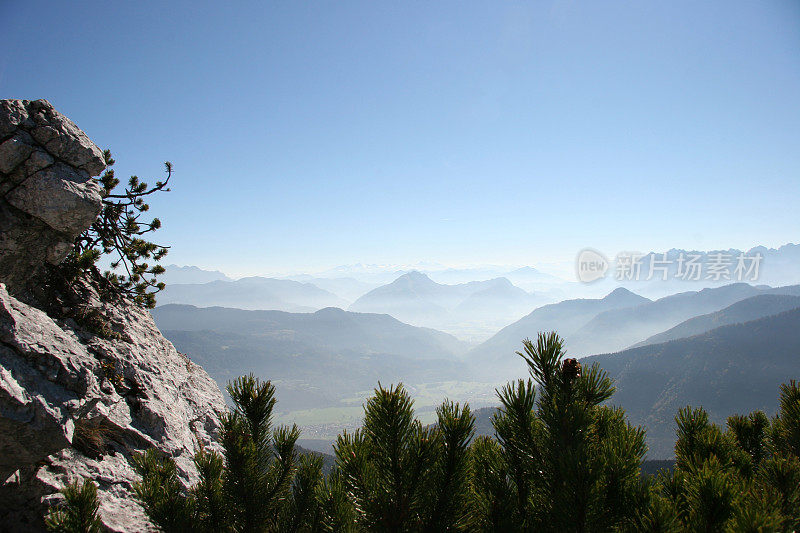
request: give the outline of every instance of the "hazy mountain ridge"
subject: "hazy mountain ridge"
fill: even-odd
[[[527,309],[536,300],[524,290],[516,286],[506,278],[498,278],[484,282],[488,286],[471,293],[452,310],[453,314],[467,318],[471,318],[485,311],[487,307],[494,308],[498,306],[509,305]],[[516,309],[512,312],[517,313],[521,309]]]
[[[720,287],[710,288],[668,296],[634,308],[613,310],[599,314],[579,330],[566,338],[572,354],[577,357],[601,353],[607,353],[622,350],[640,341],[676,326],[686,320],[705,314],[718,311],[732,304],[759,294],[795,294],[800,287],[794,286],[773,288],[760,286],[756,287],[743,283],[736,283]]]
[[[499,278],[507,278],[513,284],[526,290],[531,290],[535,288],[550,287],[563,284],[568,281],[557,276],[545,273],[530,266],[514,268],[499,266],[488,266],[484,267],[464,268],[450,268],[442,270],[420,270],[438,283],[455,284],[465,283],[478,280],[489,280]]]
[[[276,293],[278,288],[242,289],[221,272],[203,270],[196,267],[169,265],[163,279],[168,284],[160,299],[160,303],[184,303],[203,306],[219,305],[248,309],[274,309],[292,312],[308,312],[330,306],[370,312],[389,313],[408,323],[444,330],[473,342],[486,340],[503,327],[523,317],[538,306],[575,298],[600,298],[620,286],[654,300],[683,292],[693,292],[708,287],[721,287],[736,281],[733,271],[739,254],[762,256],[758,278],[746,282],[779,285],[800,283],[800,272],[796,267],[800,259],[800,245],[789,243],[776,248],[757,246],[747,250],[734,249],[699,251],[674,248],[664,252],[649,252],[641,258],[639,281],[620,281],[615,278],[615,257],[611,256],[607,278],[588,285],[548,274],[530,266],[514,267],[496,265],[454,268],[434,263],[419,263],[412,265],[357,264],[340,266],[313,274],[285,274],[272,278],[263,277],[250,279],[290,281],[313,285],[326,293],[310,294],[311,289],[287,286]],[[486,302],[472,302],[456,288],[448,294],[414,294],[414,287],[405,288],[410,292],[406,296],[396,295],[394,302],[375,300],[376,294],[367,297],[371,291],[393,286],[402,277],[419,275],[446,287],[460,287],[471,293],[477,284],[504,278],[517,288],[529,292],[528,299],[518,292],[502,298],[489,296]],[[677,258],[698,255],[706,269],[715,254],[726,255],[732,279],[709,280],[705,269],[700,280],[683,280],[676,276]],[[648,281],[651,259],[662,260],[664,253],[669,263],[668,280],[662,280],[658,272]],[[203,285],[227,280],[235,285],[183,288],[176,285]],[[583,354],[593,351],[583,349],[583,339],[575,342]],[[602,349],[620,349],[625,346],[609,344]]]
[[[738,282],[745,282],[755,285],[762,284],[774,286],[794,285],[800,283],[800,271],[797,267],[800,262],[800,245],[788,243],[777,248],[757,246],[744,250],[734,248],[702,251],[673,248],[665,252],[655,251],[640,254],[637,280],[616,280],[617,265],[616,256],[608,256],[610,263],[606,278],[591,284],[586,290],[607,291],[618,285],[653,299],[689,291],[693,292],[705,288],[719,287]],[[702,265],[699,279],[683,279],[678,273],[679,259],[682,255],[685,261],[694,256],[698,256],[698,262]],[[753,258],[760,254],[761,258],[757,270],[757,277],[753,271],[748,275],[746,269],[751,266],[749,259],[745,260],[745,269],[740,275],[736,273],[738,258],[743,254],[747,258]],[[707,270],[710,264],[715,263],[719,258],[726,267],[723,274],[717,279]],[[662,279],[662,272],[658,269],[667,266],[667,279]],[[652,274],[650,269],[652,260],[656,262]],[[667,265],[660,264],[666,255]]]
[[[281,278],[305,283],[310,283],[322,289],[332,293],[348,302],[354,301],[379,285],[375,283],[370,283],[356,279],[352,277],[335,277],[327,278],[301,274],[299,275],[292,275]]]
[[[185,304],[206,307],[218,306],[252,310],[280,310],[290,312],[310,312],[326,307],[346,307],[347,301],[313,284],[283,279],[256,277],[249,277],[233,281],[213,281],[208,283],[168,285],[159,295],[158,304]]]
[[[501,376],[509,377],[524,370],[524,365],[515,354],[521,347],[521,339],[534,337],[540,331],[556,331],[566,340],[566,348],[570,356],[579,357],[622,350],[698,316],[718,311],[732,304],[757,295],[796,295],[800,290],[800,285],[775,288],[739,283],[677,294],[651,301],[620,287],[602,299],[592,300],[587,299],[569,300],[539,308],[520,320],[508,326],[480,345],[472,349],[468,355],[470,362],[477,367],[486,364],[493,365]]]
[[[239,375],[251,372],[279,383],[280,410],[286,412],[294,410],[337,406],[341,400],[373,388],[378,381],[413,383],[462,379],[468,374],[457,356],[466,349],[465,344],[446,333],[405,324],[387,315],[354,313],[335,308],[328,308],[312,313],[289,313],[278,311],[252,311],[217,307],[207,308],[172,304],[155,308],[152,313],[157,325],[178,348],[204,367],[221,386]]]
[[[547,305],[538,308],[516,322],[505,327],[492,337],[469,352],[468,359],[477,368],[490,366],[492,372],[505,376],[522,375],[527,372],[524,364],[515,352],[522,349],[522,339],[533,338],[541,331],[557,331],[561,336],[566,338],[587,323],[595,316],[604,311],[613,309],[634,307],[650,300],[619,287],[601,299],[575,299]]]
[[[159,276],[159,280],[169,285],[176,284],[197,284],[206,283],[214,281],[234,281],[222,272],[214,270],[207,270],[194,266],[180,266],[173,264],[165,266],[165,272]]]
[[[451,285],[437,283],[421,272],[411,272],[401,276],[391,283],[372,290],[354,302],[349,308],[353,311],[387,313],[407,323],[455,332],[464,324],[471,324],[484,329],[499,328],[531,310],[539,301],[537,297],[515,286],[506,278],[498,278],[482,281],[473,281]]]
[[[431,329],[408,325],[388,315],[349,312],[336,308],[327,308],[311,313],[292,313],[280,311],[244,310],[220,307],[203,308],[187,305],[170,304],[155,308],[152,312],[159,326],[169,330],[200,331],[205,330],[247,335],[265,335],[272,332],[290,336],[293,340],[336,350],[370,346],[371,351],[395,353],[417,358],[444,357],[453,358],[459,356],[468,345],[448,334]]]
[[[722,326],[743,323],[762,318],[800,307],[800,296],[776,294],[761,294],[737,302],[719,311],[691,318],[668,330],[653,336],[630,347],[633,348],[675,340],[701,334]]]
[[[760,289],[744,283],[736,283],[717,288],[707,288],[694,292],[685,292],[669,296],[631,308],[610,310],[600,313],[578,330],[569,335],[565,335],[571,354],[578,357],[621,350],[653,335],[666,330],[692,317],[716,311],[736,302],[760,293]]]
[[[760,409],[770,414],[776,410],[779,384],[798,377],[800,370],[800,308],[741,324],[726,325],[696,336],[626,350],[616,353],[592,356],[581,360],[581,364],[597,363],[616,381],[617,390],[611,403],[624,407],[633,423],[647,426],[651,458],[671,458],[675,432],[674,418],[679,408],[688,405],[705,407],[714,421],[722,423],[728,415]]]
[[[460,286],[452,286],[442,285],[434,282],[427,276],[418,272],[412,272],[401,276],[391,283],[374,289],[358,299],[349,307],[350,311],[387,313],[401,320],[408,321],[409,315],[414,314],[434,319],[436,315],[444,314],[448,306],[453,305],[455,299],[463,296]],[[416,316],[412,316],[411,321],[417,321]]]

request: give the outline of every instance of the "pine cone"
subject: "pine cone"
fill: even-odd
[[[565,378],[570,381],[581,376],[581,364],[574,358],[568,358],[563,361],[562,368],[562,372]]]

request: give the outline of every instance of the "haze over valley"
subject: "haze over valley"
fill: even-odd
[[[523,340],[543,331],[556,331],[565,339],[568,356],[602,363],[621,388],[617,398],[637,422],[658,427],[649,433],[652,458],[669,458],[673,430],[669,418],[675,406],[656,400],[661,393],[693,402],[693,389],[678,384],[702,379],[700,368],[685,357],[704,357],[714,342],[729,342],[751,325],[772,332],[773,353],[791,366],[789,351],[800,332],[798,314],[786,313],[800,308],[800,271],[793,268],[798,246],[789,245],[776,249],[758,248],[772,263],[763,263],[764,278],[787,283],[774,286],[722,280],[676,281],[672,280],[620,281],[608,278],[588,285],[530,267],[445,268],[437,264],[426,270],[356,265],[319,272],[233,279],[221,272],[169,265],[165,276],[171,281],[152,313],[161,331],[176,347],[204,367],[221,386],[241,374],[252,373],[273,380],[278,390],[278,420],[299,423],[308,442],[322,450],[343,429],[359,427],[363,401],[377,383],[405,383],[415,398],[421,419],[434,421],[433,407],[446,397],[456,397],[478,408],[497,405],[495,389],[507,381],[527,376],[527,367],[519,355]],[[733,412],[725,407],[728,395],[734,395],[742,375],[753,382],[732,405],[745,405],[751,400],[766,407],[777,386],[778,372],[752,362],[746,373],[721,372],[712,414],[719,421]],[[681,387],[681,394],[663,392],[644,401],[633,389],[633,384],[652,380],[650,367],[641,363],[649,353],[659,354],[660,391]],[[736,358],[760,357],[741,346],[735,347]],[[757,322],[781,316],[773,322]],[[666,257],[678,256],[674,249]]]

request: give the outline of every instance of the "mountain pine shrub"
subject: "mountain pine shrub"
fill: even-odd
[[[519,353],[528,365],[531,378],[508,384],[499,391],[501,408],[492,420],[497,439],[479,438],[471,446],[473,476],[470,505],[471,529],[486,531],[607,531],[621,528],[636,510],[647,505],[643,493],[647,490],[640,476],[641,461],[646,449],[643,430],[628,423],[622,410],[602,405],[614,392],[611,380],[596,366],[582,368],[576,360],[564,358],[563,341],[555,333],[539,334],[536,343],[524,340],[524,353]]]
[[[708,415],[703,409],[683,408],[677,414],[676,468],[674,472],[662,472],[655,488],[654,498],[666,498],[674,509],[681,529],[694,531],[769,532],[791,532],[800,528],[800,461],[797,454],[800,449],[800,391],[795,381],[781,386],[780,411],[771,422],[764,413],[757,411],[746,416],[735,415],[728,418],[726,431],[710,422]]]
[[[643,429],[630,425],[621,409],[608,405],[615,388],[606,374],[595,365],[587,368],[564,354],[563,341],[553,332],[522,343],[530,378],[510,383],[498,390],[501,407],[492,421],[496,437],[474,437],[474,420],[469,407],[445,401],[437,410],[437,424],[425,427],[415,418],[412,399],[403,386],[378,387],[365,404],[363,427],[340,435],[334,447],[335,467],[324,477],[320,456],[298,455],[295,446],[299,433],[296,427],[272,427],[271,420],[275,402],[275,387],[250,375],[237,379],[227,387],[235,408],[222,417],[221,454],[201,449],[195,456],[200,482],[186,491],[179,481],[174,461],[152,450],[135,458],[143,479],[134,488],[148,515],[163,531],[238,532],[388,531],[393,532],[455,531],[650,532],[787,532],[800,530],[800,389],[794,381],[781,386],[780,411],[771,421],[762,411],[728,417],[725,429],[712,423],[703,408],[684,407],[677,413],[676,467],[643,477],[640,466],[646,450]],[[85,497],[75,499],[76,515],[87,517]],[[59,513],[71,513],[69,498]]]
[[[474,419],[468,406],[445,402],[437,409],[437,425],[425,428],[414,416],[413,402],[403,386],[384,388],[380,384],[366,404],[363,427],[355,432],[340,435],[335,445],[337,490],[342,490],[352,509],[356,528],[371,531],[401,532],[410,531],[448,531],[465,527],[468,515],[469,465],[468,445],[474,433]]]
[[[99,503],[97,499],[97,488],[93,481],[87,479],[82,483],[76,480],[69,484],[61,491],[65,501],[51,509],[45,520],[48,530],[60,533],[99,533],[102,529],[102,523],[98,515]]]
[[[222,454],[202,449],[197,452],[194,459],[199,473],[200,481],[188,491],[183,490],[178,480],[174,461],[152,450],[136,457],[136,466],[143,480],[135,485],[136,495],[155,524],[167,532],[191,531],[212,532],[314,531],[319,529],[322,518],[317,495],[322,489],[321,462],[315,458],[299,458],[295,446],[299,433],[297,426],[272,428],[272,413],[276,402],[274,385],[249,375],[237,379],[228,385],[227,390],[235,406],[231,412],[223,415],[221,433]]]
[[[159,229],[161,225],[160,219],[142,220],[149,207],[146,198],[156,193],[169,191],[168,185],[173,169],[171,163],[165,162],[167,178],[163,181],[158,181],[151,187],[136,176],[131,176],[125,188],[121,191],[116,190],[120,182],[111,167],[116,163],[107,149],[104,153],[107,169],[98,180],[102,202],[102,209],[96,220],[76,240],[70,254],[60,266],[59,273],[72,281],[88,273],[104,281],[100,286],[110,292],[126,296],[139,305],[148,308],[155,307],[155,294],[165,287],[156,277],[165,271],[158,263],[168,253],[168,247],[148,241],[149,234]],[[99,259],[104,256],[110,257],[112,270],[101,274],[96,265]]]

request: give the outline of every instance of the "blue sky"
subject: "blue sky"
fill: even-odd
[[[775,1],[439,2],[49,2],[0,0],[0,98],[47,98],[102,146],[114,150],[119,176],[159,177],[165,159],[176,167],[172,192],[151,204],[164,223],[159,239],[173,247],[167,262],[217,268],[235,275],[288,271],[311,271],[346,263],[532,264],[569,259],[587,245],[612,255],[621,250],[705,249],[779,245],[800,239],[800,4],[795,0]]]

